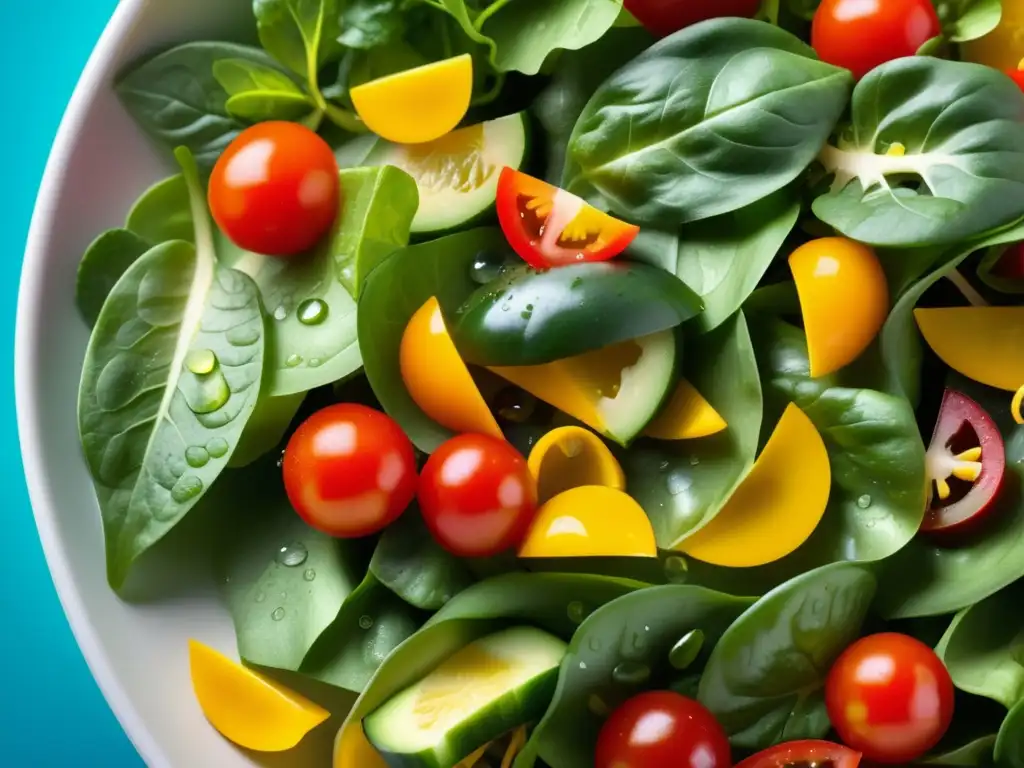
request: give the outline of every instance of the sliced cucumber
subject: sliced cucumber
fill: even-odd
[[[604,431],[610,438],[623,445],[628,445],[654,418],[675,386],[680,343],[674,331],[664,331],[634,340],[640,348],[640,355],[634,364],[621,370],[618,390],[610,397],[601,395],[597,403],[597,409],[604,423]]]
[[[363,720],[364,733],[391,768],[451,768],[478,749],[517,727],[537,719],[543,714],[554,692],[559,667],[568,646],[556,637],[532,627],[518,627],[490,635],[467,646],[448,659],[419,682],[399,693]]]
[[[527,117],[525,111],[513,115],[458,130],[433,142],[416,145],[397,145],[380,140],[364,159],[363,165],[394,165],[410,174],[417,182],[421,202],[411,232],[419,234],[436,234],[468,225],[492,208],[495,202],[498,178],[504,165],[518,169],[524,161],[527,147]]]

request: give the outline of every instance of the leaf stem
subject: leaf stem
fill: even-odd
[[[482,28],[486,21],[508,4],[512,0],[496,0],[487,7],[481,12],[473,23],[475,29],[482,34]],[[770,0],[777,4],[778,0]]]
[[[500,94],[504,85],[505,77],[505,73],[495,73],[492,84],[489,89],[472,100],[471,106],[477,107],[486,105],[492,103]]]

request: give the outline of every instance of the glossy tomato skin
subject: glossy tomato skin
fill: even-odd
[[[918,758],[934,746],[946,732],[952,719],[954,704],[954,689],[950,676],[943,663],[930,647],[911,637],[895,633],[881,633],[860,639],[844,651],[830,670],[826,685],[826,706],[833,726],[845,744],[863,753],[865,759],[888,764],[905,764]]]
[[[1024,69],[1019,68],[1007,71],[1007,75],[1024,91]]]
[[[516,547],[523,540],[536,513],[537,503],[536,483],[523,456],[504,440],[484,434],[464,434],[448,440],[433,453],[421,471],[418,498],[423,517],[434,538],[448,551],[463,557],[489,557]]]
[[[923,44],[941,33],[941,24],[931,0],[823,0],[813,18],[811,40],[813,47],[823,61],[849,69],[858,80],[881,64],[899,58],[915,55]]]
[[[788,768],[795,765],[826,765],[832,768],[856,768],[860,765],[861,753],[839,744],[821,740],[803,740],[780,744],[758,753],[739,763],[735,768]]]
[[[257,124],[245,130],[231,143],[218,160],[211,175],[208,195],[211,212],[219,227],[238,247],[266,255],[288,257],[307,251],[329,232],[339,212],[340,191],[337,161],[329,145],[313,131],[294,122],[272,121]]]
[[[734,16],[745,17],[754,17],[761,5],[761,0],[625,0],[625,7],[643,26],[656,36],[664,37],[693,24],[710,19]]]
[[[414,498],[417,484],[415,453],[412,444],[396,423],[383,413],[359,404],[335,404],[315,412],[294,432],[286,447],[282,468],[287,495],[296,512],[312,527],[337,538],[353,538],[367,536],[380,531],[400,516]]]
[[[728,768],[732,765],[731,750],[727,735],[710,711],[698,702],[671,691],[655,691],[640,694],[626,701],[611,714],[601,729],[596,748],[595,768],[668,768],[697,765],[707,768]]]

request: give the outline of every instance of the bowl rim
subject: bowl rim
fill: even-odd
[[[39,335],[39,319],[30,306],[39,293],[47,265],[44,257],[74,142],[100,89],[107,87],[107,75],[117,63],[121,44],[139,20],[143,9],[150,0],[119,0],[81,74],[66,108],[48,157],[33,211],[21,270],[16,317],[14,355],[15,398],[18,434],[30,503],[48,568],[66,617],[92,676],[124,731],[145,763],[152,768],[171,768],[171,762],[132,702],[113,670],[108,653],[101,643],[83,602],[82,595],[64,557],[65,544],[57,529],[55,507],[50,490],[44,480],[45,461],[36,416],[42,406],[37,396],[37,350],[33,342]]]

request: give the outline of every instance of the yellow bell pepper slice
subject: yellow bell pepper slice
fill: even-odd
[[[663,440],[676,440],[700,438],[720,432],[727,428],[727,423],[694,386],[683,378],[678,384],[667,404],[663,406],[656,417],[643,431],[645,436]]]
[[[566,490],[585,485],[601,485],[620,490],[625,489],[625,475],[619,463],[606,445],[598,436],[586,429],[575,426],[566,426],[549,431],[532,447],[527,463],[538,484],[538,503],[542,504]]]
[[[401,144],[417,144],[433,141],[454,130],[469,110],[473,85],[473,69],[472,58],[468,53],[377,79],[351,89],[350,96],[357,113],[369,129],[386,140]]]
[[[919,329],[930,348],[951,368],[971,379],[992,387],[1008,391],[1016,391],[1024,381],[1024,307],[956,307],[952,308],[916,309],[914,313]]]
[[[1024,4],[1018,0],[1005,0],[1002,4],[1002,16],[999,25],[988,34],[978,39],[960,44],[961,54],[964,60],[987,65],[1002,70],[1014,69],[1024,53]]]
[[[654,533],[649,520],[640,505],[623,491],[605,486],[580,486],[560,493],[541,507],[518,553],[520,558],[577,557],[606,556],[657,557],[657,548]]]
[[[825,446],[813,423],[800,408],[790,403],[750,472],[717,516],[706,526],[682,542],[678,549],[694,558],[715,565],[730,567],[751,567],[770,563],[791,553],[809,537],[822,518],[828,501],[831,484],[830,462]]]
[[[233,661],[198,641],[189,640],[190,672],[195,695],[206,718],[225,738],[242,747],[261,752],[281,752],[295,747],[308,732],[329,718],[330,713],[313,702],[260,674]]]
[[[335,744],[333,764],[335,768],[389,768],[387,763],[380,754],[370,743],[366,737],[361,724],[357,722],[349,725],[339,733]]]

